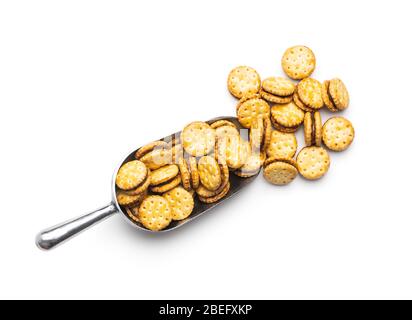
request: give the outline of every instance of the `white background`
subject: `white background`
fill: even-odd
[[[411,34],[410,1],[175,1],[83,1],[2,1],[0,5],[0,139],[1,145],[0,298],[175,298],[281,298],[412,298],[411,136]],[[235,114],[236,100],[227,93],[226,84],[227,73],[236,65],[249,65],[257,69],[263,78],[282,74],[280,60],[284,50],[294,44],[306,44],[314,50],[318,63],[314,77],[323,80],[338,76],[346,82],[351,95],[351,106],[343,115],[352,121],[356,130],[355,142],[345,153],[331,153],[331,167],[327,176],[315,183],[298,178],[286,188],[268,185],[261,176],[238,196],[192,224],[168,234],[150,235],[133,229],[118,215],[51,252],[40,251],[34,244],[35,234],[42,229],[110,202],[110,183],[114,168],[125,154],[143,144],[181,129],[188,122]],[[324,121],[332,114],[323,112]],[[302,131],[298,135],[302,146]]]

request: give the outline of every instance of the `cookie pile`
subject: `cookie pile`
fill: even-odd
[[[159,231],[168,227],[172,221],[180,221],[190,217],[198,202],[210,204],[217,202],[229,194],[231,185],[231,175],[247,178],[257,175],[263,166],[265,179],[276,185],[286,185],[295,179],[299,174],[309,180],[319,179],[327,173],[330,165],[330,158],[328,152],[322,145],[333,151],[342,151],[349,147],[354,138],[354,130],[350,121],[342,117],[332,117],[323,124],[319,110],[325,106],[332,112],[342,111],[349,106],[349,94],[343,82],[336,78],[322,83],[310,77],[316,66],[316,57],[309,48],[302,46],[288,48],[282,58],[282,68],[290,79],[282,77],[269,77],[262,81],[256,70],[246,66],[237,67],[230,72],[227,81],[228,91],[239,100],[236,106],[237,119],[246,132],[242,135],[237,125],[227,120],[220,120],[210,123],[198,121],[188,124],[179,135],[168,141],[156,141],[142,147],[135,152],[134,159],[122,164],[115,179],[117,200],[119,204],[132,221],[152,231]],[[303,125],[305,147],[298,152],[298,144],[295,133]],[[292,80],[299,80],[298,84]]]
[[[309,180],[315,180],[324,176],[328,171],[330,164],[330,158],[328,152],[322,145],[333,151],[343,151],[351,145],[355,134],[351,122],[343,117],[332,117],[323,124],[319,110],[325,106],[331,112],[344,111],[349,105],[349,94],[343,81],[337,78],[320,82],[311,76],[316,67],[316,59],[312,50],[304,46],[295,46],[286,50],[282,58],[281,64],[285,74],[290,78],[278,77],[269,77],[262,81],[256,70],[250,67],[242,66],[233,69],[228,76],[227,85],[230,93],[239,99],[236,109],[238,120],[245,128],[249,129],[252,137],[252,130],[262,133],[260,123],[270,120],[272,128],[265,127],[264,132],[271,132],[261,150],[264,159],[264,177],[271,183],[277,185],[285,185],[294,180],[298,174]],[[303,124],[305,147],[295,156],[298,146],[295,133]]]
[[[210,124],[198,121],[191,123],[184,128],[179,136],[174,137],[169,141],[156,141],[142,147],[135,152],[134,159],[125,163],[120,168],[115,179],[117,199],[119,204],[132,221],[152,231],[159,231],[169,226],[172,221],[184,220],[190,216],[196,206],[195,197],[198,201],[208,204],[214,203],[225,197],[230,192],[230,173],[246,178],[258,174],[266,156],[261,150],[270,142],[272,125],[268,119],[259,118],[252,120],[250,134],[248,140],[242,137],[236,124],[226,120],[219,120]]]

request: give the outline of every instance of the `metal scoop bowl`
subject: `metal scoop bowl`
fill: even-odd
[[[112,192],[112,199],[109,204],[92,212],[57,225],[42,231],[36,237],[36,244],[40,249],[47,250],[51,249],[59,245],[75,236],[81,232],[116,214],[120,214],[133,226],[137,229],[143,230],[147,232],[154,232],[147,229],[137,222],[131,220],[126,212],[123,211],[116,198],[116,193],[115,178],[120,167],[126,162],[134,159],[135,151],[132,151],[121,163],[116,169],[113,176],[111,188]],[[195,206],[191,215],[183,221],[172,221],[168,227],[158,232],[165,232],[174,230],[190,222],[199,217],[221,203],[227,200],[247,185],[251,183],[258,175],[258,174],[249,178],[241,178],[230,172],[230,179],[231,187],[229,193],[222,199],[215,203],[209,204],[202,203],[195,196]],[[242,127],[235,117],[220,117],[208,121],[209,124],[219,120],[228,120],[234,123],[240,130]],[[180,131],[160,140],[171,141],[173,137],[180,136]]]

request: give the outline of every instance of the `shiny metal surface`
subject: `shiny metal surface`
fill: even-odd
[[[116,213],[120,212],[127,221],[136,228],[148,232],[154,232],[145,228],[140,224],[133,221],[128,217],[127,213],[123,212],[116,198],[116,191],[115,178],[119,168],[126,162],[134,159],[135,150],[126,157],[123,160],[116,169],[113,176],[111,189],[112,193],[112,202],[107,206],[83,216],[58,225],[43,231],[36,237],[36,243],[39,248],[46,250],[51,249],[81,232]],[[195,197],[195,207],[193,212],[187,219],[180,221],[174,221],[165,229],[155,233],[170,231],[180,227],[192,221],[221,203],[227,200],[240,191],[244,187],[252,182],[258,175],[248,178],[241,178],[230,172],[231,187],[227,196],[215,203],[211,204],[206,204],[201,202]],[[210,123],[223,119],[232,121],[240,129],[242,128],[236,118],[232,117],[218,117],[207,122]],[[173,137],[180,136],[180,132],[177,132],[161,140],[171,141]]]

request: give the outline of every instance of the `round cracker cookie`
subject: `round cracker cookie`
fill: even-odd
[[[313,114],[314,122],[313,126],[314,130],[314,141],[315,145],[319,147],[321,146],[322,138],[322,123],[320,111],[319,113],[318,111]]]
[[[305,145],[308,146],[312,146],[314,142],[313,139],[313,120],[312,113],[310,112],[306,112],[304,118],[304,135]]]
[[[322,98],[326,107],[332,112],[336,112],[340,110],[338,109],[337,109],[330,97],[329,90],[329,86],[330,82],[331,81],[327,80],[322,83]]]
[[[250,128],[252,123],[252,119],[259,117],[259,116],[266,117],[270,115],[270,107],[266,101],[256,96],[245,100],[237,106],[237,115],[238,119],[242,126],[246,128]]]
[[[346,109],[349,105],[349,94],[347,89],[345,85],[342,80],[336,78],[329,81],[329,89],[328,91],[336,108],[342,111],[342,110]]]
[[[271,115],[273,120],[277,123],[284,127],[289,128],[294,128],[298,126],[303,122],[304,118],[304,112],[299,108],[298,108],[294,102],[291,102],[287,104],[281,104],[273,105],[271,109]]]
[[[198,162],[198,170],[201,184],[209,190],[214,191],[218,189],[222,182],[220,168],[218,162],[213,157],[209,156],[205,156],[200,158]]]
[[[277,96],[266,92],[262,90],[260,92],[261,97],[265,100],[272,103],[283,104],[288,103],[292,101],[293,97],[292,95],[284,97]]]
[[[155,170],[172,163],[172,153],[170,149],[155,148],[155,149],[141,157],[140,160],[141,161],[151,170]]]
[[[197,166],[197,159],[194,157],[190,157],[189,160],[189,164],[191,179],[191,185],[193,189],[197,189],[199,186],[200,182],[200,178]]]
[[[322,129],[322,139],[325,146],[334,151],[341,151],[346,150],[350,146],[354,139],[355,133],[353,126],[350,121],[343,117],[332,117],[325,122]]]
[[[293,100],[296,105],[301,109],[306,112],[314,112],[314,110],[303,104],[304,103],[300,100],[297,92],[296,91],[293,95]]]
[[[290,158],[289,158],[272,157],[268,158],[264,161],[264,167],[268,166],[269,165],[274,162],[279,161],[281,161],[289,164],[295,167],[297,167],[297,164],[295,160]]]
[[[291,78],[296,80],[300,80],[309,77],[313,72],[316,66],[316,59],[314,54],[310,48],[303,46],[295,46],[287,49],[282,58],[282,67],[285,73]]]
[[[191,188],[191,176],[188,164],[185,158],[181,157],[178,162],[181,178],[183,186],[186,190],[190,190]]]
[[[285,127],[279,124],[271,117],[273,127],[277,130],[282,132],[285,133],[292,133],[296,132],[299,126],[294,127],[290,128]]]
[[[232,126],[224,125],[215,129],[216,135],[216,139],[220,139],[226,137],[224,136],[233,135],[239,135],[239,132],[237,128]]]
[[[188,191],[181,187],[177,187],[169,191],[162,196],[168,201],[171,208],[172,219],[178,221],[186,219],[193,212],[194,206],[194,200],[192,194],[188,192]]]
[[[115,181],[117,187],[123,190],[129,190],[133,189],[137,187],[146,179],[148,171],[146,165],[142,162],[138,160],[133,160],[122,165],[118,171]]]
[[[249,177],[255,175],[259,173],[260,169],[263,164],[265,160],[265,155],[262,151],[261,153],[253,153],[248,159],[244,165],[239,169],[235,171],[235,174],[242,177]]]
[[[123,192],[118,192],[116,196],[117,201],[120,206],[133,206],[139,204],[143,197],[143,194],[133,195],[129,195]]]
[[[330,158],[328,152],[324,148],[320,147],[313,146],[303,148],[299,153],[297,157],[297,167],[301,175],[305,178],[309,180],[315,180],[319,179],[324,176],[327,172],[330,166]]]
[[[284,133],[277,130],[273,130],[271,136],[270,143],[266,151],[268,157],[289,158],[293,158],[297,150],[297,141],[296,137],[294,133]]]
[[[227,81],[228,90],[234,97],[238,98],[242,98],[251,94],[255,94],[259,91],[261,84],[260,77],[256,70],[250,67],[246,66],[240,66],[233,69],[229,74]]]
[[[149,169],[148,172],[146,179],[136,188],[131,190],[127,190],[123,191],[125,194],[132,195],[138,195],[143,193],[147,191],[150,185],[151,181],[151,172]]]
[[[311,108],[316,110],[322,108],[324,104],[322,97],[322,84],[318,80],[311,78],[307,78],[298,83],[297,89],[298,95],[302,103]]]
[[[151,191],[155,193],[162,194],[171,190],[176,187],[180,185],[182,181],[182,179],[180,175],[178,175],[172,180],[167,182],[160,185],[155,186],[151,187]]]
[[[225,164],[219,164],[221,175],[221,184],[220,186],[217,190],[213,191],[209,190],[202,185],[201,185],[196,189],[196,193],[201,197],[208,198],[208,197],[212,197],[217,195],[225,188],[229,181],[230,175],[228,166]]]
[[[266,92],[276,96],[284,97],[289,96],[293,94],[295,90],[295,84],[291,81],[288,79],[281,77],[271,77],[264,80],[263,79],[262,85],[262,89]]]
[[[124,210],[129,218],[135,222],[140,222],[138,218],[138,207],[126,207]]]
[[[246,141],[241,138],[239,134],[236,136],[227,136],[223,139],[219,139],[216,143],[216,148],[215,157],[219,164],[226,164],[232,169],[237,169],[241,167],[245,163],[251,152],[251,145]]]
[[[154,186],[161,184],[170,180],[174,178],[178,175],[179,171],[179,169],[177,165],[173,164],[172,165],[168,165],[158,169],[151,172],[151,185]]]
[[[268,148],[270,144],[272,135],[272,126],[271,121],[268,117],[264,119],[264,130],[263,145],[262,150],[265,155],[266,155],[266,151]]]
[[[210,127],[207,123],[203,122],[193,122],[184,128],[181,134],[181,140],[185,151],[192,156],[198,157],[209,154],[211,150],[213,150],[215,143],[215,130]]]
[[[145,155],[150,152],[157,148],[164,149],[165,149],[169,146],[168,145],[165,141],[154,141],[142,147],[136,151],[135,156],[136,159],[138,160]]]
[[[292,165],[288,163],[281,161],[275,161],[264,168],[263,174],[266,180],[272,184],[277,185],[284,185],[288,184],[294,180],[298,174],[298,170]]]
[[[235,128],[237,128],[235,124],[228,120],[220,120],[216,121],[211,124],[210,123],[211,128],[216,129],[222,126],[231,126]]]
[[[172,211],[169,203],[164,197],[160,196],[149,196],[145,199],[144,199],[139,208],[138,218],[141,224],[148,229],[154,231],[159,231],[167,227],[171,223],[172,219]]]
[[[264,136],[264,123],[263,118],[259,117],[254,119],[253,118],[251,127],[249,131],[249,140],[251,145],[252,151],[260,151],[262,144]]]
[[[216,203],[227,195],[230,189],[230,182],[228,182],[221,192],[218,194],[214,196],[206,198],[200,196],[198,197],[200,201],[207,204]]]

